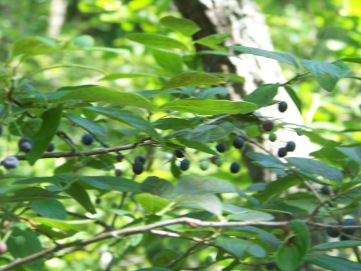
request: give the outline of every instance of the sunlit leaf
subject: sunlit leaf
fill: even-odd
[[[196,23],[195,23],[191,20],[183,18],[179,18],[172,16],[168,16],[161,18],[159,22],[163,25],[177,32],[179,32],[185,35],[190,36],[199,31],[200,29]]]

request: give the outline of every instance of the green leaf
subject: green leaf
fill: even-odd
[[[30,152],[26,154],[26,158],[31,165],[34,165],[35,163],[42,155],[47,149],[49,145],[53,138],[53,137],[57,130],[62,116],[62,107],[60,104],[59,106],[49,109],[45,111],[41,118],[42,118],[42,122],[41,126],[39,130],[32,138],[33,143],[33,147]]]
[[[37,55],[51,53],[57,50],[59,48],[54,40],[42,37],[28,37],[19,40],[15,42],[13,48],[12,47],[11,57],[14,57],[20,55],[24,55],[28,57]]]
[[[88,194],[85,190],[79,183],[75,182],[65,191],[75,200],[89,212],[93,214],[97,213],[92,203]]]
[[[88,225],[93,222],[90,220],[62,220],[47,218],[42,217],[38,217],[34,220],[38,223],[56,229],[64,231],[77,232],[83,230],[85,230]]]
[[[65,220],[67,214],[66,210],[64,206],[60,201],[53,199],[47,199],[43,200],[33,201],[30,205],[32,209],[36,211],[40,216],[48,218],[52,218],[61,220]]]
[[[302,113],[302,102],[299,98],[295,92],[291,87],[286,85],[287,86],[284,86],[285,89],[291,98],[294,103],[297,107],[300,113]]]
[[[138,269],[135,271],[173,271],[170,269],[159,267],[152,267],[150,268],[144,268]]]
[[[85,107],[84,109],[93,111],[109,117],[116,120],[147,133],[155,139],[160,141],[162,140],[160,136],[153,127],[150,123],[137,114],[127,110],[123,110],[114,108],[98,107]]]
[[[212,148],[209,147],[208,144],[207,144],[197,141],[188,140],[182,137],[181,138],[177,138],[177,142],[178,141],[182,144],[190,148],[201,151],[205,153],[207,153],[216,156],[220,154]]]
[[[65,118],[66,116],[69,120],[83,128],[93,134],[96,134],[100,136],[105,136],[106,134],[106,132],[104,128],[100,125],[92,121],[90,121],[85,118],[83,118],[78,115],[73,114],[69,113],[65,113]]]
[[[129,179],[117,177],[107,176],[78,176],[79,180],[83,183],[95,188],[104,190],[126,192],[139,192],[140,190],[140,185],[137,183]]]
[[[193,71],[191,72],[185,72],[180,74],[173,77],[167,82],[165,84],[162,89],[162,91],[174,89],[182,87],[191,86],[212,85],[217,85],[225,82],[220,78],[210,74],[202,72]]]
[[[313,246],[312,249],[314,251],[322,251],[336,249],[354,247],[361,246],[361,241],[351,240],[347,240],[345,241],[341,241],[324,243]]]
[[[153,55],[157,63],[166,71],[172,74],[178,74],[182,72],[183,68],[182,69],[183,63],[181,56],[178,53],[167,50],[161,50],[153,49]]]
[[[188,140],[192,140],[201,142],[205,143],[218,141],[219,140],[227,136],[232,133],[235,129],[234,125],[231,125],[233,124],[226,122],[224,122],[217,125],[200,125],[196,127],[188,133],[185,137]]]
[[[9,201],[15,202],[28,201],[40,200],[44,199],[65,198],[65,197],[57,195],[56,193],[52,192],[49,191],[39,187],[28,187],[16,191],[15,195],[11,197]]]
[[[340,61],[349,62],[361,64],[361,58],[343,58],[339,60],[342,60]]]
[[[276,261],[279,268],[283,271],[293,271],[297,269],[305,260],[309,251],[311,243],[310,235],[309,230],[307,226],[304,221],[298,220],[292,220],[290,223],[290,229],[292,233],[284,242],[278,250],[276,256]]]
[[[245,95],[244,101],[250,102],[256,104],[260,107],[268,106],[268,105],[272,103],[273,99],[276,95],[280,84],[266,84],[260,86],[252,92],[246,96]]]
[[[172,193],[173,187],[172,183],[168,181],[162,179],[155,176],[150,176],[143,181],[141,185],[141,191],[143,192],[147,192],[151,194],[165,198],[166,198]]]
[[[287,162],[292,165],[301,170],[307,173],[315,174],[338,182],[341,182],[343,178],[343,172],[338,169],[328,165],[320,161],[307,158],[289,157],[291,158],[286,158]]]
[[[146,77],[158,77],[158,75],[146,73],[116,73],[112,74],[109,74],[98,80],[101,81],[109,81],[121,79],[139,78]]]
[[[128,34],[127,33],[126,38],[130,40],[144,45],[152,48],[159,49],[176,49],[187,50],[187,47],[181,42],[177,40],[163,35],[152,33],[131,33],[133,34]]]
[[[175,186],[174,191],[175,195],[179,196],[182,195],[202,195],[220,193],[236,193],[236,188],[230,183],[226,181],[219,179],[211,177],[201,176],[195,176],[190,175],[186,176],[182,176]]]
[[[165,130],[179,130],[187,128],[191,128],[195,126],[194,125],[191,121],[187,119],[177,118],[161,118],[163,119],[159,119],[152,123],[153,126],[158,129]]]
[[[10,238],[7,241],[8,250],[15,259],[23,258],[30,255],[38,252],[43,249],[39,240],[36,233],[30,229],[24,230],[17,228],[19,227],[13,227]],[[24,264],[24,267],[28,268],[31,270],[36,271],[43,270],[44,262],[44,258],[37,258],[30,262]],[[21,237],[21,244],[18,243]]]
[[[216,45],[224,42],[227,38],[231,37],[231,34],[229,33],[219,33],[215,34],[212,34],[197,40],[194,42],[207,45],[208,44],[214,44]]]
[[[159,109],[163,111],[168,110],[172,110],[203,115],[231,114],[248,113],[253,111],[258,108],[256,104],[240,101],[215,100],[188,99],[178,100],[169,102],[161,106]]]
[[[320,86],[324,89],[328,91],[332,91],[336,84],[339,79],[349,74],[349,67],[341,61],[337,61],[332,63],[328,63],[317,61],[309,60],[305,60],[301,60],[301,64],[315,77]]]
[[[227,217],[229,220],[242,221],[269,221],[274,220],[274,216],[273,216],[270,214],[264,212],[256,211],[249,209],[247,210],[242,211],[244,212],[240,212],[228,215]]]
[[[325,270],[336,271],[360,271],[361,269],[361,264],[356,262],[353,262],[343,258],[321,254],[310,254],[307,258],[307,262],[321,267],[325,269]]]
[[[260,245],[250,242],[250,241],[238,238],[233,238],[220,236],[216,238],[215,245],[219,247],[220,247],[226,251],[239,258],[243,258],[245,255],[247,253],[255,257],[262,258],[266,256],[266,252]]]
[[[105,102],[119,105],[141,107],[150,110],[154,109],[155,107],[149,100],[138,94],[125,92],[119,92],[105,87],[92,85],[90,86],[82,86],[71,89],[73,90],[68,90],[65,88],[60,91],[49,93],[47,96],[47,100],[55,102],[63,102],[77,100],[81,100],[87,102]]]
[[[219,95],[228,95],[229,93],[228,89],[224,87],[216,87],[212,88],[206,89],[196,93],[196,97],[201,99],[205,99],[212,96]]]
[[[170,203],[169,201],[163,198],[147,193],[141,193],[143,194],[138,194],[134,197],[137,202],[142,206],[145,211],[151,214],[154,214],[159,212],[166,208]]]
[[[280,160],[275,157],[271,155],[261,153],[253,152],[247,152],[246,155],[248,157],[253,161],[251,162],[265,168],[285,169],[287,168]]]
[[[239,52],[255,55],[264,57],[276,60],[293,66],[298,69],[298,65],[295,59],[290,55],[283,53],[269,51],[257,48],[241,46],[226,46],[230,49]]]
[[[162,18],[161,18],[159,22],[163,25],[175,31],[183,34],[187,36],[191,36],[195,33],[199,31],[200,29],[196,23],[195,23],[191,20],[183,18],[179,18],[172,16],[167,16]]]
[[[337,150],[341,152],[347,156],[351,159],[359,164],[361,164],[361,146],[357,146],[355,147],[336,147]]]
[[[194,195],[187,195],[179,197],[173,200],[177,203],[177,206],[180,206],[186,208],[199,209],[207,211],[216,215],[220,217],[222,213],[222,203],[219,198],[213,195],[196,195],[192,194]]]

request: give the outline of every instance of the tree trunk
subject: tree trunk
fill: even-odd
[[[174,0],[176,7],[184,17],[192,20],[200,26],[201,30],[192,37],[196,40],[209,35],[228,32],[232,35],[226,40],[224,45],[239,45],[258,48],[272,51],[273,47],[268,28],[263,15],[252,0]],[[214,72],[235,73],[245,78],[245,84],[234,84],[229,88],[230,92],[230,99],[235,100],[239,100],[246,95],[250,93],[260,85],[266,83],[281,83],[285,81],[282,75],[279,63],[274,60],[242,53],[239,58],[210,55],[204,56],[203,61],[208,72]],[[283,147],[290,140],[294,141],[298,147],[291,155],[299,157],[306,157],[311,148],[310,143],[306,137],[297,136],[296,132],[290,129],[279,129],[276,133],[277,137],[277,141],[272,143],[264,137],[259,138],[259,142],[268,150],[277,155],[278,148]],[[274,100],[286,101],[288,105],[288,110],[284,113],[279,112],[276,105],[263,108],[257,111],[264,117],[273,119],[277,122],[281,121],[283,122],[303,125],[302,117],[296,106],[287,93],[283,88],[279,88],[278,93]],[[275,177],[267,171],[262,170],[252,164],[245,158],[245,163],[248,167],[251,179],[255,182],[269,181]],[[248,150],[261,152],[263,151],[253,145],[248,145]],[[202,46],[197,45],[197,50],[203,50]]]

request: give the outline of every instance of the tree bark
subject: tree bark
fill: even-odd
[[[226,40],[224,45],[239,45],[258,48],[273,51],[272,41],[263,15],[252,0],[174,0],[176,7],[183,16],[195,22],[200,26],[201,30],[194,35],[192,39],[196,40],[209,35],[228,32],[232,35]],[[279,63],[273,60],[248,54],[241,54],[239,58],[210,55],[204,56],[203,61],[208,72],[214,72],[235,73],[245,78],[245,84],[234,84],[229,86],[230,96],[230,100],[240,100],[246,95],[250,93],[263,83],[281,83],[285,81],[283,77]],[[284,147],[289,140],[295,141],[298,147],[291,155],[299,157],[307,157],[309,152],[312,148],[307,138],[298,136],[292,129],[280,129],[276,131],[277,141],[272,143],[268,140],[264,136],[258,139],[265,149],[270,150],[273,154],[277,155],[278,148]],[[259,109],[257,112],[266,118],[274,119],[277,122],[281,122],[292,123],[298,125],[303,125],[303,119],[295,104],[283,88],[279,88],[275,100],[286,101],[288,105],[288,110],[284,113],[279,112],[276,105]],[[244,161],[249,170],[250,176],[254,182],[269,181],[276,176],[255,166],[245,157]],[[262,150],[254,146],[249,144],[247,150],[262,152]],[[201,46],[197,45],[197,50],[205,49]]]

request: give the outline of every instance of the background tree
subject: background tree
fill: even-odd
[[[359,18],[351,6],[343,6],[337,17],[337,2],[328,4],[326,13],[321,12],[315,3],[300,1],[285,2],[284,13],[266,17],[271,26],[284,23],[281,16],[304,17],[313,9],[316,23],[323,17],[337,18],[328,28],[350,30],[354,41],[347,43],[341,55],[321,50],[323,54],[310,56],[309,50],[297,49],[298,40],[276,50],[294,53],[299,58],[258,49],[236,42],[227,45],[248,47],[224,47],[228,35],[217,29],[200,41],[192,42],[192,36],[209,30],[207,26],[184,19],[174,10],[169,9],[170,1],[96,1],[73,1],[67,5],[66,19],[57,40],[35,36],[45,34],[47,27],[42,22],[49,21],[50,7],[48,2],[23,3],[16,6],[11,2],[3,1],[4,11],[30,20],[2,20],[1,25],[20,25],[3,35],[0,92],[1,154],[0,225],[0,270],[10,270],[15,268],[35,270],[85,269],[116,270],[294,270],[305,264],[309,269],[344,270],[359,270],[359,189],[360,149],[358,142],[358,101],[346,99],[344,93],[358,95],[355,81],[347,78],[357,79],[359,58],[352,57],[356,52],[349,44],[356,43]],[[268,116],[276,125],[264,124],[263,108],[277,109],[276,89],[275,80],[270,88],[259,87],[243,97],[245,101],[229,101],[233,88],[253,82],[230,73],[237,70],[229,64],[235,51],[267,58],[284,63],[286,78],[282,86],[292,87],[292,99],[306,115],[307,126]],[[260,146],[255,138],[281,128],[293,131],[317,144],[319,149],[311,154],[311,158],[291,157],[293,146],[288,143],[285,159],[264,147],[264,153],[246,151],[247,146]],[[239,163],[241,157],[246,157],[261,169],[265,169],[279,176],[273,182],[253,184],[247,168]],[[211,58],[201,58],[206,55],[219,55],[230,70],[213,67]],[[335,46],[334,38],[343,39],[334,35],[323,35],[322,49]],[[327,242],[311,244],[310,232],[329,236]],[[272,14],[274,1],[261,2],[264,12]],[[273,221],[278,213],[288,213],[290,218],[282,221]],[[323,34],[323,23],[307,28]],[[243,8],[252,3],[227,1],[228,5],[241,3]],[[330,249],[337,249],[338,257],[327,255]],[[234,7],[236,19],[243,13]],[[276,142],[285,146],[285,142],[276,137]],[[331,107],[331,101],[337,101],[337,107]],[[216,23],[213,27],[230,26]],[[283,43],[274,38],[276,46]],[[338,112],[346,113],[341,119]]]

